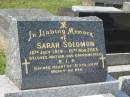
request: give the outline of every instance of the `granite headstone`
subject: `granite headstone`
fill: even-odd
[[[7,32],[8,37],[7,60],[7,74],[12,81],[21,89],[29,89],[36,88],[51,87],[69,85],[81,84],[97,82],[106,81],[107,67],[105,63],[105,46],[102,20],[96,17],[81,18],[71,17],[62,17],[34,18],[29,20],[29,17],[27,20],[22,18],[14,18],[10,17],[9,19],[11,23],[8,34]]]

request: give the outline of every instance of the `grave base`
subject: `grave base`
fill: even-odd
[[[77,97],[93,95],[108,94],[113,94],[118,90],[119,82],[111,77],[112,76],[108,75],[107,80],[107,82],[96,83],[92,84],[84,84],[80,85],[64,86],[60,87],[46,88],[26,90],[19,90],[5,75],[1,75],[3,76],[0,76],[0,97]]]

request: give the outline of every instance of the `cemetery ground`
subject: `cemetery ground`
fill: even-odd
[[[45,9],[54,14],[57,14],[57,9],[61,7],[72,7],[72,5],[77,5],[81,4],[81,1],[83,0],[0,0],[0,8],[38,8]]]
[[[1,10],[3,7],[3,9],[6,8],[14,8],[12,9],[17,8],[34,8],[45,9],[52,13],[56,15],[58,12],[57,13],[58,9],[58,8],[63,7],[70,7],[71,9],[72,5],[79,5],[81,4],[81,0],[0,0],[0,6]],[[1,37],[0,37],[0,74],[4,74],[5,66],[5,55],[3,50],[2,51],[1,49],[5,48],[3,47],[4,45],[3,43],[2,45],[3,41],[1,44]]]

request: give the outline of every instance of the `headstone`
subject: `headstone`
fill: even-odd
[[[129,16],[130,18],[130,14],[129,12],[119,11],[121,10],[110,9],[107,11],[104,10],[103,7],[99,9],[90,9],[86,7],[85,6],[83,10],[83,7],[80,8],[74,5],[73,10],[76,14],[74,15],[80,17],[92,16],[96,16],[102,19],[103,21],[104,26],[105,40],[106,47],[107,53],[107,57],[106,57],[108,65],[110,66],[117,65],[126,65],[126,67],[122,70],[125,70],[126,71],[122,73],[122,75],[127,74],[128,76],[129,72],[125,72],[129,70],[129,68],[126,68],[129,66],[130,62],[129,60],[130,56],[130,40],[128,36],[130,35],[130,30],[129,32],[130,26],[130,21]],[[120,76],[117,73],[113,75]],[[114,70],[110,69],[110,72]]]
[[[92,0],[97,3],[98,3],[111,4],[123,4],[123,0]]]
[[[10,26],[9,31],[7,34],[8,39],[7,56],[7,74],[10,79],[21,89],[29,89],[36,88],[51,87],[68,85],[83,84],[97,82],[106,81],[107,67],[105,59],[105,49],[103,27],[102,21],[96,17],[81,18],[75,17],[66,17],[34,18],[27,18],[23,20],[23,18],[13,18],[11,17],[7,19],[10,21]]]
[[[104,24],[104,28],[105,38],[107,53],[129,53],[130,51],[130,40],[128,36],[130,35],[130,30],[129,32],[130,26],[130,21],[129,16],[130,18],[130,14],[129,12],[125,12],[118,10],[114,10],[114,9],[110,11],[110,9],[108,12],[101,10],[102,11],[96,10],[95,12],[95,9],[88,11],[87,12],[87,8],[82,10],[83,9],[78,9],[78,7],[75,7],[75,11],[73,6],[73,11],[75,12],[78,17],[95,16],[96,16],[102,19]]]
[[[123,11],[127,11],[130,12],[130,2],[124,2],[123,5]]]

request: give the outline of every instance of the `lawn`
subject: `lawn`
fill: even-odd
[[[81,4],[81,0],[0,0],[0,8],[41,8],[46,9],[50,12],[54,14],[57,14],[57,9],[60,7],[71,7],[73,5],[77,5]]]
[[[81,0],[0,0],[0,8],[38,8],[45,9],[52,13],[56,15],[58,12],[57,13],[58,8],[63,7],[71,7],[73,5],[79,5],[81,4]],[[0,50],[0,74],[4,74],[5,66],[5,56],[2,50]]]
[[[4,51],[0,50],[0,74],[4,74],[5,66],[5,58]]]

